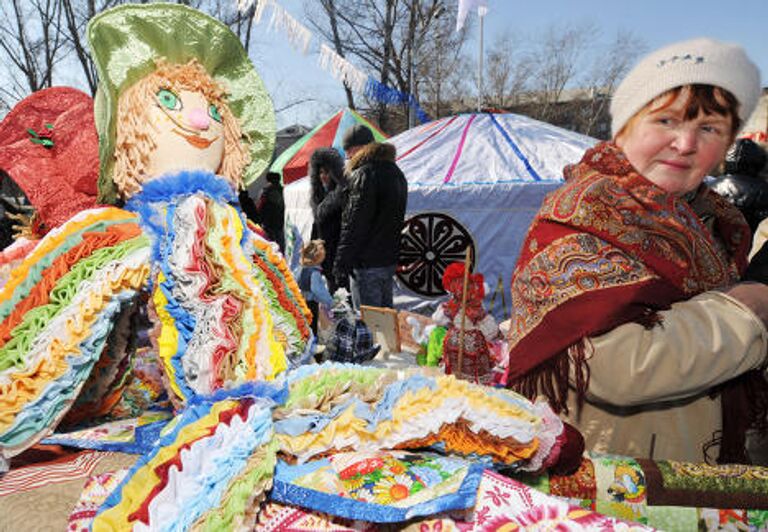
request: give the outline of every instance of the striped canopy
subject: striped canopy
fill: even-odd
[[[350,127],[358,123],[365,125],[371,129],[375,138],[379,142],[387,138],[380,130],[352,109],[348,108],[340,111],[305,135],[283,152],[272,164],[270,171],[282,174],[284,184],[290,183],[308,175],[308,163],[311,155],[315,149],[323,147],[334,147],[343,155],[342,138],[345,131]]]
[[[413,128],[393,137],[389,141],[397,147],[397,162],[407,177],[410,189],[417,187],[447,187],[532,182],[561,182],[563,165],[578,161],[585,150],[595,142],[592,138],[523,116],[514,114],[471,113],[447,117]]]

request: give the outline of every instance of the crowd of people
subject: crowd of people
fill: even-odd
[[[695,461],[748,462],[747,440],[764,432],[768,410],[768,388],[764,377],[768,348],[768,289],[760,272],[768,263],[760,254],[748,263],[753,233],[768,212],[768,183],[756,176],[766,163],[763,148],[736,135],[757,104],[760,92],[760,74],[741,47],[708,39],[696,39],[667,46],[645,57],[619,84],[611,104],[613,138],[586,151],[581,161],[565,169],[566,184],[548,197],[532,223],[513,273],[511,290],[513,314],[508,325],[508,358],[502,383],[532,398],[542,396],[582,432],[590,449],[634,456]],[[350,285],[355,305],[392,306],[392,284],[407,196],[407,181],[395,163],[394,147],[375,142],[370,129],[358,124],[345,132],[343,146],[347,164],[333,147],[318,149],[310,160],[311,202],[314,219],[312,237],[325,243],[321,268],[331,292]],[[721,169],[725,173],[708,184],[704,179]]]

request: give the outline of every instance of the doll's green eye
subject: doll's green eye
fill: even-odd
[[[167,89],[161,89],[155,94],[160,104],[167,109],[172,110],[180,110],[182,106],[181,101],[176,94],[171,91]]]
[[[222,118],[218,109],[214,104],[210,104],[209,109],[209,115],[216,121],[220,123],[222,122]]]

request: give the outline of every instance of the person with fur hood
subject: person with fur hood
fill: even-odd
[[[375,142],[372,130],[360,124],[348,128],[343,137],[343,146],[347,159],[347,172],[349,183],[349,195],[342,217],[341,233],[333,270],[337,285],[342,285],[349,276],[353,301],[356,307],[362,305],[393,307],[392,295],[393,279],[398,258],[401,232],[403,227],[407,200],[407,180],[395,161],[396,151],[392,144]]]
[[[322,263],[322,270],[328,282],[330,292],[333,293],[338,287],[332,274],[341,228],[342,213],[346,199],[347,185],[344,173],[344,160],[335,148],[317,148],[311,155],[309,163],[309,172],[311,188],[310,204],[313,216],[313,223],[311,236],[312,240],[323,240],[325,244],[325,257]]]

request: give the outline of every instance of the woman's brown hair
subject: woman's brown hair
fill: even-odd
[[[631,117],[616,136],[617,138],[623,135],[632,128],[639,117],[645,112],[658,112],[669,106],[682,94],[686,96],[684,120],[691,120],[697,117],[699,113],[720,115],[731,118],[731,136],[733,140],[741,127],[741,121],[739,117],[739,102],[730,92],[720,87],[702,84],[692,84],[674,88],[656,97]]]

